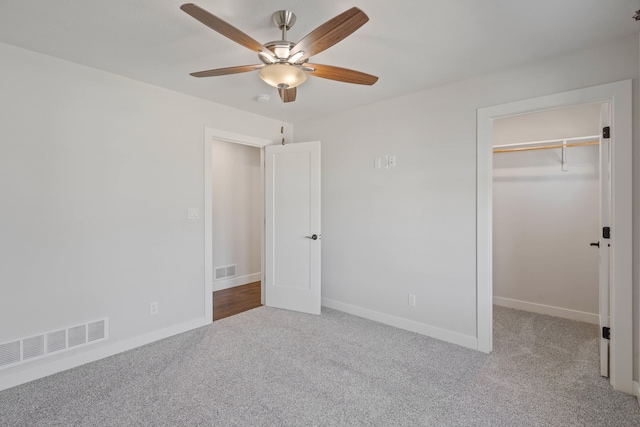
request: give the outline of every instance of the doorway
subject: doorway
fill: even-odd
[[[219,141],[251,147],[260,151],[260,188],[264,188],[263,174],[264,156],[264,147],[272,143],[270,140],[211,128],[205,128],[204,143],[204,261],[204,319],[206,323],[213,322],[213,294],[215,274],[214,269],[213,216],[213,157],[214,141]],[[264,233],[263,222],[260,221],[260,284],[261,304],[264,304],[264,255],[262,251],[264,244]],[[264,216],[264,197],[260,205],[260,216]]]
[[[602,103],[571,106],[498,119],[493,122],[493,293],[494,304],[511,308],[591,323],[599,325],[599,246],[589,246],[599,240],[600,203],[599,140]],[[603,199],[603,203],[608,207],[609,199]]]
[[[212,143],[213,252],[213,321],[261,306],[261,267],[262,251],[261,224],[263,217],[263,201],[261,149],[253,146],[214,139]]]
[[[284,145],[273,145],[270,140],[205,127],[204,152],[204,315],[204,324],[213,322],[213,300],[212,295],[214,279],[213,252],[213,220],[212,157],[214,140],[236,143],[260,148],[261,182],[260,187],[265,189],[261,204],[260,241],[261,255],[260,284],[261,304],[279,308],[315,314],[320,314],[321,301],[320,278],[321,235],[320,224],[321,201],[320,196],[320,141],[301,142]],[[307,263],[288,262],[292,248],[299,247],[300,242],[305,242],[309,249],[301,252],[310,255]],[[266,300],[267,293],[277,299]],[[298,218],[292,221],[291,214]],[[310,221],[299,221],[304,217]],[[296,197],[289,196],[296,193]]]
[[[493,281],[492,258],[492,201],[493,159],[492,136],[494,120],[501,118],[572,105],[602,102],[608,102],[611,108],[611,198],[612,202],[611,217],[610,323],[611,327],[610,354],[610,382],[614,389],[632,394],[633,388],[632,276],[632,131],[632,80],[607,84],[479,109],[477,119],[477,270],[477,329],[478,349],[484,352],[491,352],[493,345]]]

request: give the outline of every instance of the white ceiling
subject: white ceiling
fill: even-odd
[[[322,23],[355,5],[369,15],[370,21],[343,41],[312,58],[312,62],[349,68],[380,76],[374,87],[354,85],[311,77],[298,90],[298,98],[294,103],[282,104],[275,89],[260,80],[256,72],[199,79],[189,76],[190,72],[223,67],[260,63],[256,54],[213,31],[179,9],[184,0],[0,0],[0,41],[258,114],[294,123],[395,97],[442,84],[603,43],[638,33],[640,24],[632,19],[635,10],[640,9],[640,0],[327,0],[320,1],[282,0],[195,0],[196,3],[262,43],[280,38],[280,32],[271,21],[272,12],[282,9],[292,10],[298,17],[287,38],[295,43]],[[263,92],[272,96],[268,104],[260,104],[254,99]]]

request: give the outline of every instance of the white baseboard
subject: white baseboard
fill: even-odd
[[[29,368],[29,363],[22,365],[23,369],[16,372],[12,372],[0,377],[0,391],[41,378],[111,356],[126,351],[181,333],[209,324],[211,322],[202,318],[197,319],[155,331],[136,337],[108,344],[102,347],[77,354],[73,354],[67,357],[50,361],[40,360],[38,365]]]
[[[217,291],[231,288],[259,281],[261,281],[261,272],[251,274],[242,276],[219,280],[213,281],[213,292]]]
[[[506,298],[494,296],[492,302],[496,305],[542,314],[574,320],[586,322],[598,325],[599,323],[599,315],[585,312],[534,303]]]
[[[432,326],[411,320],[402,318],[349,304],[344,303],[326,298],[322,298],[322,305],[326,307],[371,320],[420,334],[465,347],[474,349],[478,349],[478,341],[476,337],[470,336]]]
[[[633,393],[637,398],[639,404],[640,406],[640,383],[636,381],[633,381]]]

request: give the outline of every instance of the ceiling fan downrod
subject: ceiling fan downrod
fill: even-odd
[[[286,41],[287,31],[290,30],[296,21],[296,16],[292,11],[284,10],[280,10],[275,12],[272,16],[272,20],[276,25],[282,32],[282,41]]]

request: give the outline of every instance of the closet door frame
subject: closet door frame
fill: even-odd
[[[610,309],[611,329],[610,354],[610,382],[614,389],[628,393],[633,393],[632,266],[632,80],[627,80],[479,109],[477,114],[477,300],[478,350],[488,353],[492,351],[493,339],[492,232],[492,185],[493,177],[492,154],[492,134],[493,120],[500,118],[587,103],[609,103],[611,110],[611,257]]]

